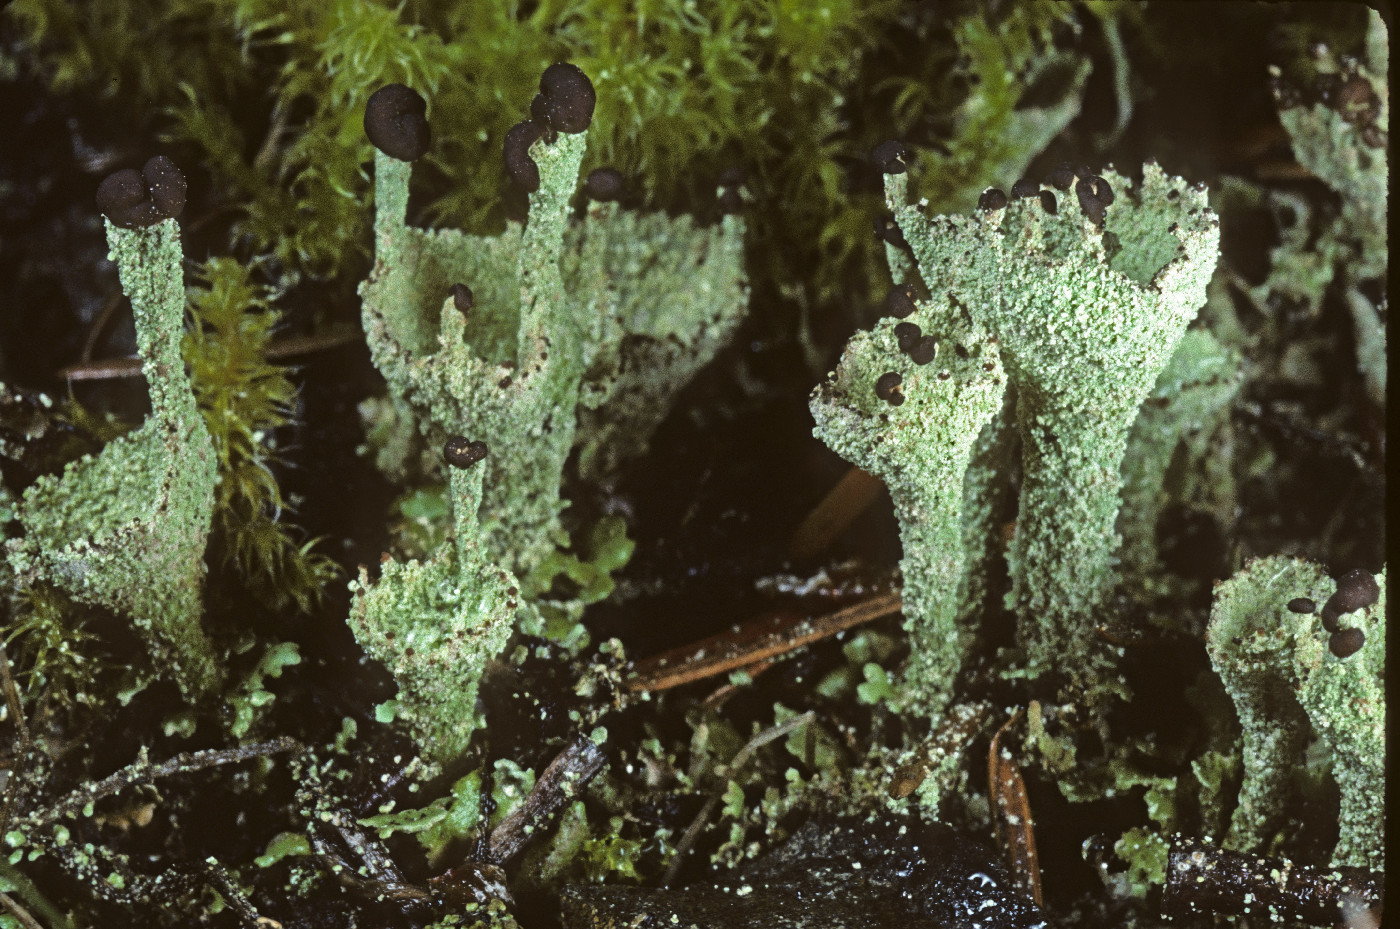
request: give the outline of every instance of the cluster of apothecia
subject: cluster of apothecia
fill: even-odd
[[[1045,181],[1060,191],[1068,191],[1073,185],[1082,213],[1096,225],[1102,225],[1108,206],[1114,202],[1115,194],[1106,180],[1096,175],[1086,166],[1076,166],[1064,161],[1049,173]],[[1058,202],[1053,191],[1041,189],[1040,185],[1027,179],[1020,179],[1012,186],[1010,198],[1000,188],[988,188],[979,199],[978,208],[987,211],[1002,209],[1013,199],[1037,198],[1045,212],[1052,214],[1058,213]]]
[[[578,133],[588,128],[596,102],[594,87],[581,70],[572,64],[558,63],[547,68],[540,79],[540,91],[531,103],[532,119],[521,122],[506,133],[504,150],[507,172],[515,182],[531,193],[539,188],[539,168],[527,151],[539,139],[557,132]],[[426,116],[426,101],[417,91],[397,82],[380,88],[369,97],[364,116],[364,129],[371,143],[384,154],[402,161],[412,161],[424,155],[431,144],[431,132]],[[104,204],[104,191],[112,186],[107,198],[119,206],[132,199],[133,180],[140,199],[140,177],[133,170],[112,175],[99,191],[99,204],[118,225],[126,225]],[[146,181],[151,191],[149,199],[159,206],[168,202],[171,185],[157,162],[163,162],[178,180],[179,206],[183,205],[184,181],[165,158],[151,160],[146,167]],[[616,200],[622,195],[623,181],[620,172],[604,167],[591,173],[586,189],[595,200]],[[474,293],[466,284],[456,283],[448,289],[456,309],[466,315],[475,305]]]
[[[1341,55],[1337,61],[1340,71],[1320,71],[1310,84],[1299,86],[1285,80],[1279,66],[1270,66],[1270,87],[1278,108],[1284,110],[1298,107],[1319,105],[1335,110],[1343,120],[1357,127],[1363,143],[1372,148],[1384,148],[1388,143],[1388,134],[1378,123],[1384,108],[1371,82],[1361,71],[1361,64],[1353,56]],[[1326,45],[1319,44],[1311,52],[1320,65],[1332,56]]]
[[[901,174],[907,171],[910,159],[906,148],[903,143],[896,140],[888,140],[877,145],[871,150],[869,159],[881,174]],[[874,236],[892,246],[908,251],[910,247],[892,214],[884,213],[874,219]]]
[[[557,63],[546,68],[540,80],[540,91],[530,104],[531,118],[515,125],[506,133],[503,150],[507,173],[518,186],[531,193],[540,189],[539,167],[529,154],[530,147],[538,140],[551,141],[555,132],[574,134],[584,132],[590,124],[596,103],[596,93],[590,80],[576,65],[565,63]]]
[[[1363,630],[1356,628],[1342,628],[1339,621],[1341,616],[1366,608],[1376,603],[1379,598],[1379,586],[1372,575],[1361,569],[1355,569],[1338,578],[1336,590],[1323,606],[1320,617],[1323,628],[1329,633],[1329,649],[1336,658],[1347,658],[1354,654],[1364,645],[1365,637]],[[1293,613],[1310,614],[1316,611],[1316,603],[1309,598],[1299,597],[1288,602],[1287,607]]]
[[[931,335],[925,335],[916,323],[902,322],[895,325],[894,332],[899,350],[906,355],[917,365],[925,365],[936,359],[938,347],[937,340]],[[908,171],[909,153],[901,141],[889,140],[876,145],[870,152],[870,161],[881,174],[900,174]],[[915,312],[917,295],[913,285],[905,283],[891,289],[884,300],[885,314],[903,320]],[[876,396],[896,407],[904,402],[901,376],[895,372],[887,372],[876,381],[875,390]],[[908,246],[892,216],[876,220],[876,235],[899,248]]]
[[[917,365],[923,366],[930,363],[936,358],[938,346],[935,338],[931,335],[924,335],[918,325],[910,322],[901,322],[895,326],[894,332],[899,349],[906,354]]]
[[[154,156],[147,161],[141,172],[131,169],[120,170],[108,176],[99,186],[96,197],[98,208],[114,225],[128,229],[148,227],[166,219],[178,217],[184,207],[187,188],[183,175],[171,160],[164,156]]]

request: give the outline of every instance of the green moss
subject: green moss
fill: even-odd
[[[957,17],[951,25],[958,54],[952,73],[939,76],[945,84],[963,95],[949,115],[954,143],[943,150],[919,150],[916,196],[927,199],[936,211],[951,213],[971,211],[981,191],[989,186],[1008,187],[1023,176],[1030,163],[1079,113],[1083,88],[1092,68],[1089,60],[1066,49],[1057,48],[1051,32],[1058,28],[1081,28],[1073,11],[1058,2],[1021,3],[998,13],[987,12]],[[1104,10],[1103,17],[1113,19],[1115,12]]]
[[[321,600],[324,585],[336,576],[337,568],[327,556],[310,551],[314,542],[300,542],[284,517],[291,514],[272,469],[281,459],[273,443],[276,430],[290,423],[297,396],[287,368],[269,363],[265,357],[280,317],[271,307],[267,288],[255,284],[247,267],[228,258],[212,258],[196,273],[201,283],[187,292],[193,324],[185,334],[182,355],[190,367],[196,399],[217,454],[219,475],[213,520],[215,541],[259,600],[274,611],[292,606],[304,613]]]
[[[100,698],[97,684],[110,668],[97,644],[99,638],[89,629],[90,617],[72,599],[54,586],[44,583],[21,585],[14,582],[7,563],[0,562],[0,587],[6,591],[7,613],[4,629],[4,645],[15,670],[21,693],[29,701],[37,701],[40,694],[48,695],[67,710],[96,703]]]

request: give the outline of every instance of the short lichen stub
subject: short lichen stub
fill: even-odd
[[[922,716],[937,716],[949,694],[961,661],[963,636],[957,622],[966,565],[962,527],[964,477],[979,431],[1000,408],[1005,379],[996,346],[968,326],[946,325],[926,303],[901,323],[884,319],[871,331],[857,333],[848,343],[837,370],[813,392],[811,408],[816,424],[815,434],[840,455],[885,481],[895,504],[903,543],[904,610],[912,651],[906,674],[910,695],[919,695],[907,709]],[[921,364],[901,348],[897,327],[922,323],[930,328],[912,347],[931,337],[938,346],[937,356]]]
[[[20,514],[27,536],[12,547],[10,560],[21,578],[48,580],[85,602],[101,605],[130,616],[160,669],[170,674],[188,696],[207,694],[217,687],[223,675],[213,647],[200,627],[204,555],[214,504],[217,463],[208,431],[198,410],[180,352],[185,305],[178,226],[174,220],[150,217],[155,224],[125,229],[108,219],[108,241],[135,316],[138,343],[153,410],[141,428],[108,444],[101,452],[71,463],[60,478],[43,477],[26,491]]]
[[[1331,865],[1384,868],[1384,816],[1379,801],[1385,794],[1385,715],[1384,682],[1386,616],[1385,576],[1355,570],[1333,582],[1319,566],[1295,558],[1273,557],[1256,560],[1217,588],[1206,638],[1212,663],[1234,701],[1243,733],[1244,782],[1225,846],[1244,851],[1267,851],[1266,846],[1285,825],[1282,812],[1288,809],[1295,769],[1303,764],[1311,734],[1330,748],[1332,773],[1340,790],[1340,832]]]
[[[700,228],[687,219],[632,216],[611,203],[591,205],[581,222],[571,222],[570,201],[578,184],[592,102],[588,79],[573,66],[555,65],[548,70],[533,108],[541,114],[506,135],[506,164],[514,181],[531,192],[528,225],[510,224],[500,237],[476,237],[453,230],[418,230],[405,225],[409,164],[379,150],[376,155],[376,262],[362,288],[364,326],[374,362],[386,379],[392,399],[412,412],[420,431],[434,445],[455,432],[493,437],[482,517],[488,546],[498,560],[523,573],[565,540],[559,526],[561,476],[572,448],[584,444],[583,471],[605,470],[642,448],[680,386],[728,340],[746,305],[742,268],[742,221],[732,216],[716,227]],[[459,285],[471,292],[470,307],[462,313]]]
[[[478,520],[488,454],[485,442],[469,442],[461,436],[450,439],[443,449],[449,468],[455,543],[440,550],[430,561],[402,563],[389,559],[383,562],[379,580],[371,585],[366,569],[351,586],[354,598],[349,623],[358,641],[368,654],[388,667],[397,682],[396,715],[408,724],[427,760],[447,764],[464,752],[477,725],[476,697],[479,679],[486,663],[500,652],[513,632],[519,588],[514,576],[491,561],[481,541]]]

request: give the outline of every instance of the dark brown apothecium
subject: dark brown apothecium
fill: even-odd
[[[625,183],[623,175],[616,169],[609,167],[602,167],[591,171],[585,182],[584,189],[588,197],[595,201],[602,202],[618,201],[623,195]]]
[[[373,145],[385,154],[402,161],[413,161],[425,154],[431,144],[431,132],[426,117],[426,102],[420,94],[403,84],[387,84],[372,94],[367,103],[364,116],[364,130]]]
[[[915,364],[920,366],[927,365],[937,357],[937,341],[933,335],[924,335],[919,341],[908,350],[908,356]]]
[[[889,140],[875,145],[870,154],[870,162],[883,174],[888,174],[892,175],[905,173],[908,167],[908,152],[903,143],[896,140]]]
[[[507,131],[504,142],[503,149],[506,170],[514,182],[528,193],[538,191],[540,184],[539,166],[529,154],[530,147],[546,134],[546,126],[526,119]]]
[[[875,384],[874,391],[878,398],[894,406],[902,405],[904,398],[901,387],[903,378],[896,372],[887,372],[879,377]]]
[[[115,225],[129,229],[147,227],[164,220],[178,217],[184,207],[187,188],[183,175],[170,159],[164,156],[154,156],[145,163],[140,173],[131,168],[115,172],[107,177],[98,188],[96,199],[99,209]]]
[[[545,69],[540,80],[540,93],[532,102],[531,109],[532,115],[543,115],[551,127],[560,132],[575,134],[585,131],[590,124],[596,103],[596,92],[589,78],[577,66],[567,63],[556,63]]]
[[[912,285],[906,283],[892,288],[887,295],[884,302],[884,308],[887,315],[902,319],[912,314],[916,309],[915,299],[916,295]]]
[[[473,291],[463,283],[457,283],[452,285],[449,291],[454,303],[455,308],[460,312],[465,315],[473,308],[475,304]]]
[[[1005,193],[998,188],[992,187],[984,191],[979,198],[978,208],[982,210],[994,210],[1004,208],[1008,201]]]
[[[448,439],[443,448],[443,458],[450,466],[463,469],[468,468],[485,459],[488,453],[488,448],[485,442],[478,440],[469,440],[459,435]]]

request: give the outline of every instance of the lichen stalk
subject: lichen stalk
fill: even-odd
[[[719,228],[700,228],[688,219],[618,210],[614,205],[590,209],[583,223],[571,222],[570,199],[578,185],[587,133],[562,134],[552,142],[536,141],[528,151],[540,171],[527,226],[511,223],[499,237],[469,236],[452,229],[423,230],[401,225],[410,172],[407,163],[377,154],[376,260],[372,274],[362,285],[364,327],[374,363],[385,376],[397,422],[417,430],[430,448],[457,433],[490,440],[481,527],[496,561],[524,576],[567,541],[559,522],[561,477],[570,454],[581,443],[580,470],[593,477],[640,451],[681,387],[727,340],[743,314],[742,221],[732,217]],[[417,477],[436,466],[429,458],[407,459],[417,440],[398,425],[380,463],[398,479]],[[474,291],[474,305],[463,314],[448,292],[460,282]]]
[[[1065,670],[1078,691],[1099,694],[1117,687],[1108,670],[1112,662],[1095,633],[1118,579],[1116,564],[1122,464],[1130,430],[1140,408],[1200,305],[1218,253],[1218,221],[1205,204],[1204,191],[1191,189],[1148,164],[1140,187],[1129,194],[1123,179],[1108,171],[1108,182],[1120,191],[1103,234],[1091,221],[1066,208],[1051,215],[1032,200],[1016,201],[1001,211],[997,295],[969,303],[969,310],[1001,339],[1017,398],[1017,417],[1022,439],[1023,479],[1016,531],[1008,556],[1013,584],[1008,599],[1018,613],[1018,637],[1033,675]]]
[[[412,162],[399,160],[376,148],[374,153],[375,161],[374,187],[375,193],[375,220],[376,250],[387,259],[392,255],[397,241],[397,234],[405,227]]]
[[[1384,795],[1385,707],[1383,688],[1385,653],[1385,572],[1375,577],[1380,598],[1363,609],[1340,616],[1339,627],[1360,630],[1365,642],[1354,654],[1336,654],[1322,615],[1290,609],[1290,603],[1302,597],[1323,605],[1338,587],[1319,566],[1297,559],[1273,557],[1255,560],[1217,588],[1205,641],[1211,661],[1234,702],[1243,733],[1244,781],[1224,846],[1239,851],[1268,851],[1290,805],[1294,770],[1302,761],[1311,733],[1331,749],[1332,772],[1341,792],[1340,833],[1331,864],[1382,869],[1384,865],[1384,821],[1377,799]]]
[[[157,666],[192,699],[212,693],[224,679],[221,661],[201,626],[204,553],[212,518],[218,463],[180,354],[185,306],[179,227],[172,218],[144,228],[124,229],[107,222],[108,240],[124,290],[130,299],[153,411],[140,428],[109,443],[101,452],[70,463],[61,477],[43,476],[26,490],[19,517],[26,527],[26,538],[11,543],[10,562],[22,584],[47,579],[83,602],[99,604],[129,616]]]

